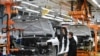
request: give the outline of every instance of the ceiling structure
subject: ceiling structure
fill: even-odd
[[[74,5],[76,4],[76,0],[21,0],[22,1],[20,7],[23,7],[21,9],[18,9],[22,11],[30,13],[34,15],[38,14],[38,13],[41,13],[41,10],[45,10],[46,9],[49,10],[48,15],[46,15],[52,17],[58,16],[58,17],[63,17],[63,18],[66,18],[67,15],[67,18],[71,18],[70,16],[68,16],[68,12],[71,11],[71,1],[74,1]],[[88,0],[89,3],[90,3],[92,6],[91,6],[92,7],[92,11],[95,11],[94,6],[96,8],[96,10],[99,10],[99,8],[97,4],[95,4],[93,0]],[[99,0],[94,0],[99,3],[98,4],[100,4],[100,1]],[[62,16],[62,15],[64,15]],[[75,7],[75,6],[74,7]],[[27,10],[26,9],[27,9]],[[64,16],[64,17],[63,16]]]
[[[49,9],[54,11],[58,13],[66,14],[70,9],[70,3],[65,0],[24,0],[22,1],[28,2],[35,5]],[[22,2],[21,6],[24,7],[26,7],[33,10],[40,10],[40,8],[36,8],[28,5],[27,4],[23,4]],[[64,2],[66,4],[61,3]]]

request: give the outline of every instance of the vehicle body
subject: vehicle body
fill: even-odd
[[[68,51],[67,46],[67,34],[66,36],[66,37],[64,37],[61,30],[64,29],[66,34],[68,33],[67,32],[66,28],[62,27],[53,27],[51,22],[49,22],[51,21],[47,19],[43,19],[29,20],[25,20],[19,19],[14,21],[17,23],[13,26],[16,28],[24,29],[24,31],[20,32],[22,31],[14,31],[11,38],[12,45],[10,45],[16,47],[14,48],[19,48],[20,51],[16,52],[12,52],[13,56],[14,55],[20,56],[24,54],[25,55],[38,55],[38,56],[42,55],[46,54],[45,55],[49,56],[49,54],[53,56],[56,56],[64,53]],[[58,33],[60,34],[57,34]]]
[[[74,36],[76,36],[78,40],[77,46],[78,44],[78,49],[80,49],[85,50],[83,49],[89,50],[93,47],[93,41],[94,41],[91,35],[91,29],[85,25],[70,25],[69,27],[68,25],[68,30],[74,33]],[[89,46],[90,46],[90,47],[89,48]],[[87,49],[87,48],[88,48],[89,49]]]

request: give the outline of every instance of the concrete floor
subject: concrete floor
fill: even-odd
[[[64,56],[63,53],[62,55],[58,55],[60,56]]]
[[[53,56],[51,55],[39,55],[42,56]],[[62,55],[58,55],[60,56],[64,56],[63,53]],[[34,56],[35,56],[35,55],[34,54]],[[37,55],[36,54],[36,56],[37,56]]]
[[[38,55],[40,56],[55,56],[53,55]],[[100,53],[99,53],[95,56],[100,56]],[[94,56],[92,52],[90,56]],[[64,56],[64,54],[60,55],[58,56]],[[36,55],[34,55],[34,56],[38,56]],[[26,56],[27,56],[27,55],[26,54]],[[32,55],[32,56],[33,56],[33,55]]]

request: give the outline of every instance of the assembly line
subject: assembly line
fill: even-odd
[[[97,3],[97,0],[59,0],[0,0],[0,56],[100,56],[100,24],[98,17],[99,19],[99,8],[100,10],[99,0]]]

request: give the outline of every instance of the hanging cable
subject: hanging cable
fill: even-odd
[[[3,19],[5,16],[4,12],[5,8],[3,4],[2,6],[0,3],[0,17],[2,25],[3,23]]]
[[[73,11],[73,8],[74,2],[75,1],[71,0],[71,11]]]
[[[91,11],[92,13],[91,9],[91,5],[89,3],[89,13],[92,14]]]
[[[6,15],[7,14],[4,14],[5,7],[3,7],[5,6],[0,4],[0,16],[1,22],[3,25],[3,21],[5,20],[3,20]],[[4,31],[2,28],[1,31],[2,33],[6,33],[5,32],[7,31]]]
[[[62,12],[62,6],[63,5],[59,4],[60,8],[58,9],[60,9],[60,13],[59,16],[61,16]]]
[[[1,19],[4,15],[4,9],[5,9],[4,5],[1,5],[0,3],[0,17]]]

